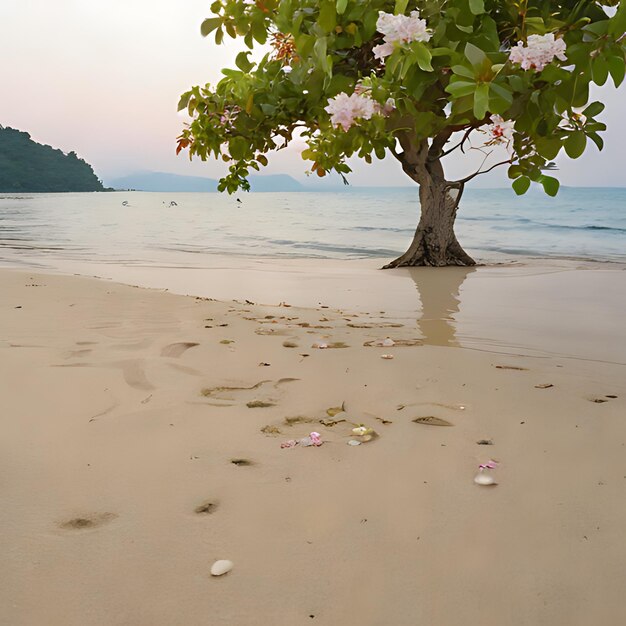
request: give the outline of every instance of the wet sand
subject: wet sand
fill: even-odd
[[[626,490],[626,340],[622,326],[626,273],[618,268],[543,265],[466,270],[377,272],[368,267],[308,274],[297,263],[284,273],[259,270],[247,284],[215,271],[204,295],[241,301],[215,301],[86,278],[6,270],[0,271],[0,417],[2,421],[0,549],[5,556],[0,589],[0,623],[20,626],[227,624],[499,625],[503,624],[568,625],[624,622]],[[480,464],[497,459],[496,487],[480,487],[472,482]],[[305,437],[312,431],[320,432],[324,445],[281,449],[281,442]],[[153,285],[198,294],[179,279],[163,270]],[[379,435],[357,446],[346,445],[360,423]],[[219,579],[208,572],[216,559],[232,559],[235,569]],[[450,427],[414,422],[421,417],[450,421]],[[388,337],[396,343],[388,348],[363,345]],[[343,403],[346,412],[328,415]]]

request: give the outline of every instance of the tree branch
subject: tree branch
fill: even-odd
[[[461,148],[461,150],[464,154],[463,146],[469,137],[469,134],[477,128],[472,126],[466,130],[463,137],[461,141],[453,147],[447,150],[440,155],[440,159],[448,155],[458,148]]]
[[[455,132],[453,127],[448,127],[435,136],[432,141],[431,145],[429,149],[427,158],[430,162],[441,158],[443,149],[453,133]]]
[[[486,170],[479,170],[469,176],[454,182],[460,184],[464,184],[468,182],[480,174],[484,174],[489,172],[501,165],[507,164],[511,164],[513,162],[513,158],[497,163],[490,167]]]

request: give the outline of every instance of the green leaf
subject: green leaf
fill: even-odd
[[[611,56],[613,57],[609,57],[607,61],[610,74],[616,87],[619,87],[623,81],[625,77],[626,71],[626,65],[623,58],[615,56]]]
[[[477,15],[483,14],[485,11],[484,0],[469,0],[469,7],[472,14]]]
[[[267,31],[264,22],[263,18],[258,19],[254,19],[251,23],[251,31],[254,38],[258,43],[262,45],[266,43],[267,37]]]
[[[564,147],[566,152],[570,158],[575,159],[582,155],[586,146],[586,135],[581,131],[574,131],[568,135],[564,143]]]
[[[584,109],[582,113],[585,117],[590,118],[595,117],[604,111],[605,107],[603,103],[597,101],[590,104]]]
[[[248,147],[248,143],[242,136],[236,136],[231,138],[228,144],[229,148],[229,152],[233,159],[237,160],[241,160],[244,158],[246,151]]]
[[[516,179],[512,184],[513,189],[517,195],[521,195],[525,194],[528,190],[530,186],[531,180],[526,176],[522,176]]]
[[[602,150],[604,146],[604,141],[596,132],[592,131],[587,133],[587,136],[594,142],[598,149],[598,150]]]
[[[431,63],[432,56],[429,49],[421,42],[417,42],[412,45],[412,50],[415,57],[418,65],[423,71],[432,72],[433,70]]]
[[[181,111],[187,107],[192,94],[190,93],[192,92],[188,92],[184,94],[183,94],[180,99],[179,101],[177,111]]]
[[[488,59],[484,51],[471,43],[467,43],[464,52],[466,57],[474,67],[481,67]]]
[[[534,34],[538,34],[543,35],[546,31],[546,26],[542,17],[526,17],[524,21],[527,31],[528,35]]]
[[[559,181],[555,178],[545,175],[541,175],[538,180],[542,185],[546,194],[552,197],[556,196],[558,192],[560,185]]]
[[[452,72],[456,75],[465,77],[473,80],[475,76],[474,72],[469,68],[463,65],[455,65],[451,67]]]
[[[219,27],[222,23],[222,19],[218,17],[213,18],[208,18],[203,21],[201,25],[201,35],[204,37],[208,36],[211,32]]]
[[[609,20],[604,20],[600,21],[596,21],[586,25],[581,29],[587,34],[584,40],[587,41],[592,40],[598,37],[601,37],[607,34],[609,29],[610,24]]]
[[[461,81],[453,81],[446,87],[446,91],[451,94],[454,98],[458,98],[472,94],[475,92],[477,86],[475,82]]]
[[[394,12],[394,14],[398,15],[400,14],[404,14],[406,10],[408,4],[408,0],[396,0]]]
[[[251,52],[249,51],[241,51],[237,56],[235,62],[236,66],[244,72],[248,72],[254,67],[254,63],[249,61],[248,56]]]
[[[337,0],[336,6],[336,10],[337,14],[341,15],[345,12],[347,5],[347,0]]]
[[[320,9],[318,21],[319,24],[324,31],[328,33],[335,30],[336,24],[336,7],[335,2],[328,0],[323,0],[320,4]]]
[[[609,25],[608,32],[612,35],[618,38],[622,36],[626,30],[626,3],[622,0],[619,5],[615,14],[609,21]]]
[[[591,63],[593,80],[597,85],[601,86],[605,84],[607,80],[608,76],[609,70],[608,64],[606,60],[603,56],[597,56]]]
[[[490,88],[496,95],[510,105],[512,104],[513,100],[513,96],[512,92],[505,88],[503,85],[495,83],[491,83]]]
[[[535,147],[541,156],[549,160],[555,159],[561,149],[562,145],[561,140],[553,137],[545,138],[540,137],[535,140]]]
[[[329,70],[327,52],[327,39],[324,37],[315,40],[315,43],[313,49],[316,58],[320,67],[324,72],[328,73]]]
[[[477,85],[474,97],[473,113],[477,120],[482,120],[485,116],[489,107],[489,83],[482,83]]]

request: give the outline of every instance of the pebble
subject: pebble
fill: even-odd
[[[234,565],[232,561],[228,560],[217,560],[212,566],[210,572],[212,576],[221,576],[227,573],[232,570]]]

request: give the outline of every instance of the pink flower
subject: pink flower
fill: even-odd
[[[521,42],[511,49],[509,58],[512,63],[518,64],[525,70],[533,69],[537,71],[541,71],[556,58],[562,61],[566,61],[567,57],[565,56],[566,44],[562,38],[555,38],[553,32],[545,35],[532,35],[528,37],[526,46]]]
[[[357,119],[369,120],[374,114],[380,114],[382,110],[381,105],[374,100],[368,95],[364,93],[363,86],[358,85],[353,94],[349,96],[343,92],[328,101],[328,105],[324,110],[330,114],[332,126],[340,126],[347,131],[354,124]]]
[[[396,44],[400,45],[416,41],[421,42],[428,42],[433,34],[427,28],[426,20],[420,19],[418,10],[413,10],[409,16],[403,15],[395,15],[380,11],[376,26],[379,33],[384,34],[384,43],[373,48],[373,52],[375,57],[382,60],[393,53]]]
[[[495,144],[504,143],[508,145],[511,141],[513,137],[514,127],[514,122],[507,120],[506,121],[499,115],[491,115],[491,124],[486,128],[491,137],[489,144]]]
[[[394,49],[394,45],[391,43],[384,43],[373,47],[372,51],[376,59],[382,60],[393,53]]]
[[[313,445],[318,446],[322,445],[323,442],[322,442],[320,433],[316,432],[311,432],[309,436],[310,439]]]

